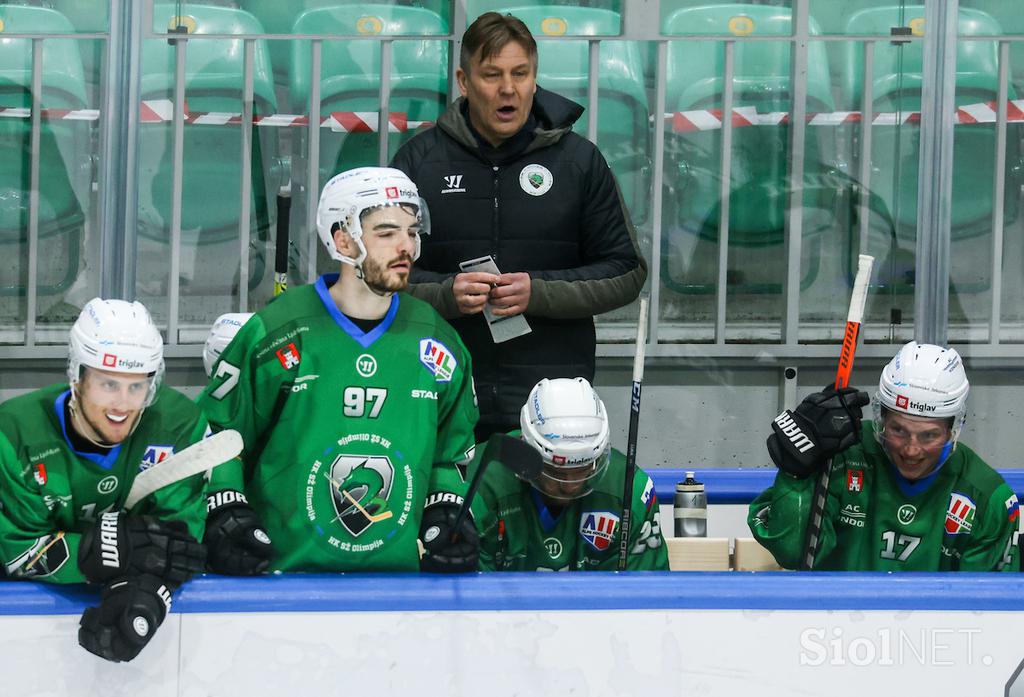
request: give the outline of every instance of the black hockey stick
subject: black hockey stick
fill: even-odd
[[[631,526],[632,501],[636,468],[636,458],[642,382],[647,331],[649,297],[645,292],[639,298],[639,313],[633,371],[630,410],[630,415],[623,494],[623,508],[620,524],[620,538],[619,555],[617,567],[619,571],[625,570],[627,565],[629,535]]]
[[[836,390],[848,386],[867,294],[874,257],[862,254],[859,257],[858,270],[855,278],[835,381]],[[812,507],[804,541],[803,553],[801,557],[801,570],[813,570],[820,544],[820,535],[827,498],[832,463],[830,457],[826,462],[816,483],[812,500]]]
[[[498,461],[524,480],[530,481],[540,475],[543,463],[539,452],[523,440],[505,434],[495,433],[489,437],[452,528],[451,542],[456,542],[458,538],[458,530],[469,510],[486,468],[491,461]]]
[[[274,280],[273,294],[275,297],[287,290],[288,282],[288,265],[290,230],[290,207],[291,203],[290,190],[282,186],[277,196],[277,215],[275,249]]]

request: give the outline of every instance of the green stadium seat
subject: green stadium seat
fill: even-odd
[[[240,8],[251,13],[260,22],[267,34],[291,34],[293,26],[299,15],[308,10],[341,5],[346,4],[346,0],[240,0],[239,4]],[[278,84],[286,84],[290,74],[290,65],[293,49],[293,40],[268,40],[268,47],[275,77]],[[347,4],[358,7],[364,4],[355,0],[348,0]]]
[[[995,127],[988,126],[958,126],[955,130],[953,159],[952,238],[956,240],[989,234],[991,227],[995,146]],[[919,130],[917,123],[900,126],[874,126],[872,132],[872,169],[871,190],[892,214],[897,235],[909,241],[904,246],[913,247],[917,222]],[[878,42],[875,47],[872,95],[875,112],[915,112],[921,109],[923,43],[915,42],[896,47],[888,42]],[[956,106],[994,101],[997,93],[998,54],[995,42],[961,41],[957,45]],[[905,25],[923,31],[924,6],[909,6],[866,9],[852,14],[846,23],[846,34],[889,34],[889,27],[898,25],[901,10]],[[1019,215],[1017,193],[1022,183],[1020,137],[1019,125],[1010,124],[1006,155],[1008,174],[1003,218],[1008,225]],[[863,56],[857,46],[846,46],[841,71],[841,86],[846,102],[859,103],[862,92]],[[960,8],[959,35],[999,35],[1003,30],[992,17],[978,10]],[[849,266],[855,264],[856,254],[851,251]],[[900,181],[893,179],[898,168]],[[1010,99],[1016,98],[1011,86]]]
[[[730,290],[741,293],[778,293],[785,272],[784,241],[791,188],[787,183],[790,129],[789,125],[742,127],[733,130],[729,215],[730,267],[728,273]],[[666,287],[681,293],[714,293],[717,264],[700,263],[700,246],[718,242],[721,130],[668,134],[666,141],[666,231],[663,235],[662,274]],[[822,233],[835,226],[836,192],[832,184],[835,165],[826,159],[835,153],[835,134],[829,129],[806,129],[803,190],[803,254],[801,288],[807,288],[816,278]],[[758,113],[791,111],[790,44],[786,42],[736,42],[734,54],[733,105],[737,107],[754,107]],[[669,111],[721,109],[724,79],[724,49],[721,43],[671,41],[668,52],[666,105]],[[661,29],[664,35],[791,35],[792,16],[789,8],[738,4],[707,5],[680,9],[666,19]],[[823,43],[811,42],[808,49],[807,94],[807,113],[834,109]],[[810,22],[811,34],[820,33],[815,22]]]
[[[601,41],[599,55],[598,100],[598,128],[597,141],[615,176],[635,224],[642,224],[648,219],[651,181],[649,114],[644,86],[643,61],[638,42]],[[537,39],[539,68],[537,84],[586,106],[589,80],[589,50],[587,41],[545,41],[544,36],[583,36],[620,34],[622,17],[617,13],[597,8],[560,6],[556,7],[521,6],[509,8],[509,13],[523,20]],[[586,112],[574,125],[574,131],[587,137],[587,117]]]
[[[91,138],[89,121],[42,120],[40,139],[39,230],[40,250],[37,292],[47,295],[60,294],[73,283],[79,272],[85,218],[82,202],[88,200],[91,177]],[[22,278],[27,251],[29,213],[31,120],[27,118],[0,118],[0,235],[0,249],[4,250],[0,271],[0,296],[23,295],[25,291]],[[32,108],[32,40],[3,38],[5,33],[70,33],[75,30],[61,13],[48,8],[16,5],[0,5],[0,108]],[[87,109],[81,58],[75,41],[50,39],[43,42],[42,105],[44,109]]]
[[[402,112],[412,121],[436,121],[444,110],[447,100],[448,43],[444,40],[393,41],[389,106],[390,112]],[[322,43],[321,117],[335,112],[378,112],[380,107],[380,41],[326,41]],[[404,36],[426,34],[446,34],[449,28],[438,15],[426,9],[403,6],[361,4],[357,6],[338,6],[310,10],[300,15],[292,30],[298,34],[366,34],[370,36]],[[316,192],[333,174],[355,167],[379,164],[379,137],[377,133],[335,133],[323,128],[320,134],[319,170],[321,180],[310,189]],[[294,41],[290,83],[294,109],[302,114],[307,112],[311,80],[311,50],[309,41]],[[414,132],[389,133],[389,159]],[[294,150],[294,172],[301,174],[306,169],[300,164],[306,153],[303,132]]]
[[[222,245],[223,254],[203,254],[198,263],[219,264],[221,269],[237,266],[241,145],[238,126],[202,125],[187,124],[184,128],[184,162],[181,222],[183,246]],[[188,112],[242,112],[244,44],[242,40],[192,40],[186,45],[185,94]],[[172,164],[172,123],[142,124],[139,142],[139,235],[164,244],[169,241],[173,177]],[[264,277],[267,235],[277,219],[273,201],[280,183],[278,175],[279,136],[276,128],[254,126],[252,142],[249,287],[255,287]],[[179,6],[175,3],[156,3],[153,7],[154,32],[165,33],[175,17],[194,34],[213,33],[242,35],[263,33],[262,26],[248,13],[232,8],[186,3]],[[144,41],[140,93],[142,100],[174,99],[175,49],[164,39]],[[254,113],[268,115],[277,112],[272,73],[266,42],[259,39],[255,44],[254,69]]]
[[[974,9],[987,13],[998,22],[1004,34],[1024,35],[1024,13],[1020,4],[1003,0],[960,0],[960,9]],[[1011,79],[1018,94],[1024,92],[1024,41],[1017,41],[1010,44]]]

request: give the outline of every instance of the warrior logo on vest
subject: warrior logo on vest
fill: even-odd
[[[545,194],[552,188],[553,182],[553,177],[550,171],[542,165],[538,164],[528,164],[521,171],[519,175],[519,182],[523,191],[532,196],[541,196]]]
[[[581,514],[580,533],[581,537],[595,549],[602,552],[607,550],[610,546],[619,523],[619,516],[609,512],[585,512]]]
[[[945,530],[948,535],[970,534],[972,528],[976,510],[976,505],[968,496],[954,491],[951,495],[945,523]]]

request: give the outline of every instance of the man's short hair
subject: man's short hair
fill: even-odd
[[[509,42],[515,42],[521,45],[528,55],[535,70],[537,66],[537,46],[534,37],[523,21],[511,15],[503,15],[492,11],[480,15],[467,29],[463,36],[460,57],[460,67],[465,73],[469,74],[472,61],[479,51],[482,61],[497,55]]]

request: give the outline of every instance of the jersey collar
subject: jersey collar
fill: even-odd
[[[381,322],[368,332],[364,332],[343,314],[339,309],[329,293],[329,288],[337,282],[340,274],[335,273],[321,275],[315,284],[315,290],[328,313],[340,328],[364,348],[368,348],[372,344],[386,332],[393,322],[397,313],[399,305],[399,293],[393,293],[390,306],[385,316]]]
[[[59,395],[55,400],[54,405],[64,439],[68,446],[77,456],[88,460],[106,470],[111,470],[119,457],[122,444],[120,443],[112,447],[106,455],[101,455],[97,453],[83,452],[76,449],[68,435],[67,426],[65,419],[65,404],[70,394],[70,388]]]
[[[544,502],[540,494],[534,487],[530,486],[530,493],[538,512],[539,522],[546,533],[551,533],[557,525],[559,520],[565,509],[563,508],[558,516],[553,515]]]

